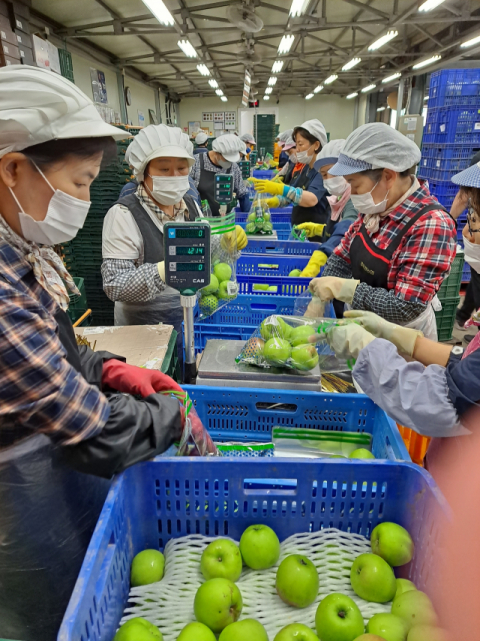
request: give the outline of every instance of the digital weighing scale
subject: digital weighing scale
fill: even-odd
[[[220,216],[226,215],[228,205],[234,200],[233,183],[233,174],[228,174],[216,173],[214,177],[214,195],[215,201],[219,203]]]

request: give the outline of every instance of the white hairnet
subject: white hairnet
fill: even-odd
[[[318,169],[326,165],[335,164],[337,160],[345,145],[345,139],[337,139],[329,141],[326,145],[322,147],[321,151],[317,154],[315,166]]]
[[[200,132],[196,135],[195,140],[196,144],[200,145],[205,143],[207,141],[208,137],[206,133],[204,132]]]
[[[333,175],[347,175],[371,169],[386,168],[399,172],[409,169],[419,162],[421,158],[420,150],[414,142],[385,123],[378,122],[363,125],[352,132],[346,140],[344,148],[340,155],[337,164],[328,172]]]
[[[117,140],[132,137],[125,132],[104,122],[90,99],[70,81],[61,76],[46,69],[23,65],[12,65],[0,69],[0,157],[11,151],[20,151],[29,147],[55,139],[88,138],[110,136]]]
[[[241,140],[248,144],[256,144],[255,140],[252,134],[248,133],[241,135],[240,138]]]
[[[282,143],[282,147],[283,151],[286,151],[295,147],[296,147],[296,144],[292,137],[290,136]]]
[[[323,124],[317,119],[314,119],[306,121],[294,129],[302,128],[306,130],[313,136],[321,143],[322,147],[327,144],[327,136],[325,128]]]
[[[237,162],[240,160],[240,156],[239,152],[244,153],[246,152],[246,147],[244,142],[239,137],[232,134],[224,134],[215,139],[212,144],[212,149],[222,155],[228,162]]]
[[[293,129],[287,129],[279,134],[278,139],[282,142],[286,142],[288,138],[291,138],[293,133]]]
[[[190,166],[194,165],[195,160],[193,156],[193,145],[187,134],[183,133],[181,129],[177,127],[171,127],[164,124],[158,125],[150,125],[141,130],[130,144],[125,155],[125,160],[133,167],[133,171],[135,176],[139,182],[143,181],[145,169],[150,161],[156,158],[165,157],[185,158]]]

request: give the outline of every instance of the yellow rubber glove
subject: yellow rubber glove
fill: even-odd
[[[163,261],[158,263],[157,264],[157,268],[161,279],[165,282],[165,262]]]
[[[279,182],[283,183],[284,181],[284,176],[282,175],[276,175],[272,180],[272,182],[276,182],[281,183]]]
[[[275,196],[275,197],[267,199],[266,202],[267,206],[270,208],[279,208],[280,206],[280,202],[279,198]]]
[[[247,237],[243,228],[236,224],[234,232],[229,232],[222,235],[221,241],[221,245],[223,249],[230,253],[243,249],[248,243]]]
[[[267,193],[273,196],[282,196],[284,189],[284,184],[280,183],[269,180],[254,179],[254,187],[256,192],[263,193]]]
[[[298,225],[296,225],[296,229],[305,230],[307,237],[310,238],[314,236],[322,236],[324,230],[325,224],[305,223]]]
[[[237,249],[240,251],[244,249],[248,244],[248,238],[244,230],[240,225],[236,225],[235,227],[236,233],[237,245]]]
[[[356,324],[348,324],[350,325],[334,327],[326,333],[327,342],[331,348],[335,353],[337,357],[348,360],[352,358],[357,359],[361,350],[376,338],[362,327]]]
[[[326,264],[328,258],[325,253],[319,250],[313,251],[313,253],[307,265],[301,273],[299,277],[308,277],[312,278],[318,276],[319,273],[322,266]]]
[[[387,321],[374,313],[360,310],[350,310],[345,312],[345,317],[354,318],[369,332],[375,336],[389,341],[397,347],[398,351],[409,356],[413,356],[415,345],[418,337],[423,337],[423,332],[398,325]]]
[[[353,299],[355,291],[360,282],[359,280],[339,278],[339,277],[326,276],[314,279],[309,283],[309,288],[312,293],[323,301],[329,301],[335,299],[342,301],[346,303],[351,303]]]

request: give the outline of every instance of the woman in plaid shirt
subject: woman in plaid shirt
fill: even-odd
[[[336,165],[328,173],[344,176],[351,186],[351,200],[359,215],[327,261],[322,277],[311,281],[310,290],[323,300],[339,300],[356,309],[374,312],[389,321],[422,330],[429,339],[436,340],[437,336],[433,306],[439,303],[436,294],[449,272],[456,250],[456,231],[454,221],[429,192],[427,184],[421,184],[411,173],[410,169],[419,162],[421,155],[417,146],[410,140],[384,123],[371,123],[358,128],[348,138]]]

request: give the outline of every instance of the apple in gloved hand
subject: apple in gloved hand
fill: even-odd
[[[263,625],[254,619],[249,618],[228,625],[220,634],[219,641],[269,641],[268,636]]]
[[[236,583],[242,572],[242,559],[240,551],[237,545],[232,540],[219,538],[211,542],[205,549],[202,555],[200,566],[202,574],[206,580],[214,578],[224,578]]]
[[[359,597],[368,601],[380,603],[385,603],[393,599],[397,588],[395,576],[392,569],[385,560],[375,554],[365,553],[357,557],[352,565],[350,576],[352,588]]]
[[[244,561],[247,566],[255,570],[262,570],[270,568],[277,562],[280,555],[280,542],[275,532],[268,526],[261,524],[249,526],[243,533],[240,540],[240,551]]]
[[[320,641],[353,641],[363,634],[364,630],[364,624],[363,617],[358,607],[352,599],[346,595],[338,593],[332,593],[323,599],[320,603],[316,611],[315,622],[316,628]]]
[[[160,551],[152,549],[147,549],[137,554],[132,561],[130,581],[132,587],[134,587],[151,584],[160,581],[164,575],[165,560],[164,556]]]
[[[276,589],[278,594],[283,601],[289,605],[300,608],[304,608],[314,602],[318,594],[319,584],[318,572],[315,566],[307,557],[298,554],[294,554],[285,558],[281,563],[277,571],[276,580]]]
[[[226,579],[220,578],[215,578],[209,580],[202,584],[195,595],[194,604],[194,611],[196,619],[207,626],[215,633],[220,633],[224,628],[238,620],[243,607],[243,600],[239,589],[234,583]]]
[[[412,559],[414,551],[414,546],[412,538],[406,529],[397,524],[389,522],[385,522],[376,526],[372,532],[371,537],[371,544],[373,553],[378,555],[385,560],[393,567],[397,567],[406,564]]]
[[[141,617],[135,617],[125,622],[119,629],[114,637],[113,641],[162,641],[163,637],[159,629],[147,620]]]
[[[308,627],[300,623],[292,623],[281,629],[276,635],[273,641],[319,641],[317,635]]]
[[[413,626],[424,624],[422,625],[436,626],[438,623],[437,615],[429,598],[424,592],[416,590],[405,592],[395,599],[392,605],[392,613],[402,618],[407,621],[409,630]]]
[[[408,626],[404,619],[390,613],[380,613],[374,615],[369,621],[366,628],[367,632],[378,636],[386,641],[406,641],[408,632]]]
[[[216,638],[213,632],[205,625],[201,623],[197,622],[192,622],[185,626],[178,637],[176,641],[216,641]]]

